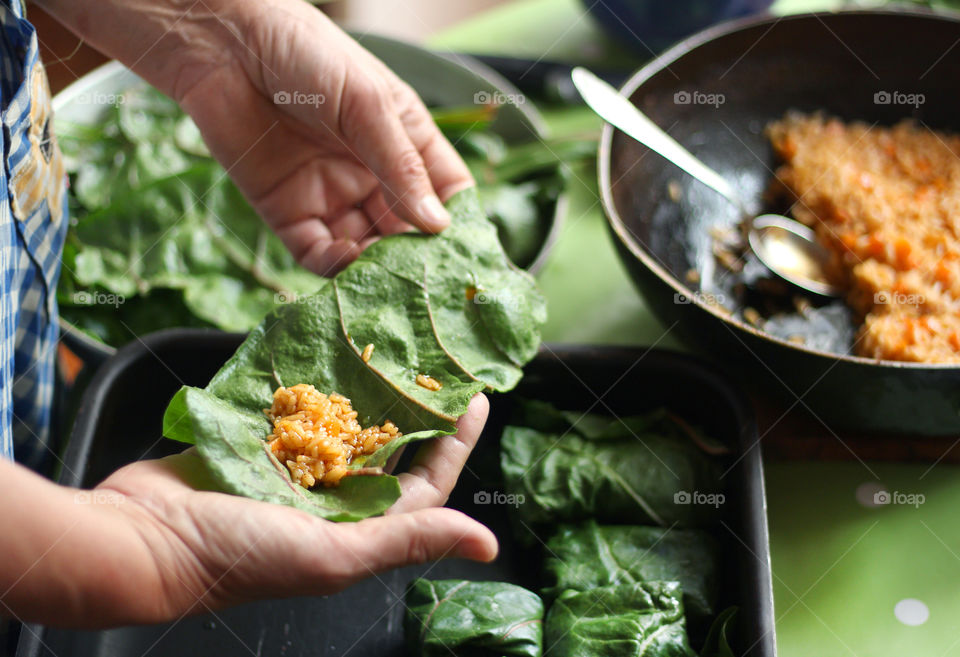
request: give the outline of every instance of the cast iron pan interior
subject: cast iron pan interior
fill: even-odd
[[[643,69],[624,86],[624,92],[657,123],[709,165],[735,184],[758,211],[785,211],[763,199],[777,164],[763,131],[767,124],[790,110],[819,111],[845,119],[889,126],[907,117],[937,130],[960,131],[957,95],[960,72],[960,21],[927,13],[854,11],[734,22],[711,29],[682,42]],[[779,299],[755,292],[739,297],[733,286],[742,278],[730,275],[714,261],[712,226],[737,226],[737,211],[721,197],[627,136],[607,126],[601,143],[600,184],[612,228],[626,264],[658,314],[670,325],[677,320],[689,336],[752,377],[765,375],[778,388],[786,388],[791,402],[800,396],[815,414],[840,425],[945,434],[960,427],[960,367],[882,362],[851,355],[855,336],[854,320],[840,301],[814,303],[818,308],[805,318],[790,309],[776,326],[761,332],[742,321],[743,306],[792,308],[792,292]],[[876,103],[877,94],[922,94],[923,102],[917,106]],[[735,314],[731,318],[708,303],[717,298]],[[701,283],[689,283],[684,276],[693,267],[701,273]],[[799,347],[785,338],[802,334],[808,345]],[[744,268],[748,276],[758,270],[754,259]],[[860,391],[860,399],[850,400],[850,390]]]

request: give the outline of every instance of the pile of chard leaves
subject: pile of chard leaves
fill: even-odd
[[[262,410],[270,407],[275,388],[309,382],[322,392],[338,392],[351,399],[363,427],[390,419],[405,434],[352,465],[352,469],[382,467],[397,448],[411,441],[452,433],[473,394],[485,389],[505,391],[514,387],[521,377],[521,367],[536,354],[546,313],[545,302],[530,276],[511,263],[498,240],[495,226],[484,217],[475,189],[464,190],[448,202],[452,225],[435,237],[412,233],[390,236],[374,243],[357,259],[315,293],[280,306],[267,315],[205,389],[183,387],[171,401],[164,418],[164,436],[196,445],[211,474],[225,491],[269,502],[286,504],[332,520],[355,520],[383,512],[400,496],[398,479],[387,474],[347,476],[338,487],[307,490],[292,482],[287,471],[266,449],[264,440],[272,428]],[[426,374],[443,384],[438,391],[429,390],[416,384],[417,374]],[[367,344],[375,345],[368,362],[361,356]]]
[[[94,125],[58,124],[59,139],[71,177],[70,198],[73,219],[68,234],[58,299],[64,319],[109,344],[120,345],[145,332],[179,326],[212,326],[231,331],[247,331],[279,303],[317,290],[325,281],[302,268],[247,203],[222,168],[208,154],[195,126],[173,101],[148,86],[130,89],[104,122]]]
[[[107,344],[119,346],[144,333],[171,327],[214,327],[230,331],[249,331],[276,306],[317,290],[326,282],[298,265],[277,237],[263,224],[219,165],[211,158],[192,120],[171,100],[148,86],[139,86],[125,92],[103,121],[92,126],[58,122],[58,135],[70,175],[70,201],[73,220],[67,239],[58,298],[63,319]],[[513,261],[527,267],[541,249],[550,225],[550,217],[563,186],[565,164],[594,156],[594,140],[561,140],[508,147],[498,135],[488,130],[495,107],[437,110],[437,123],[458,147],[478,181],[481,201]]]

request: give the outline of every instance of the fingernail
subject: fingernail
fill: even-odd
[[[418,214],[422,221],[434,230],[441,230],[447,227],[450,223],[450,216],[438,197],[430,195],[420,201],[418,208]]]

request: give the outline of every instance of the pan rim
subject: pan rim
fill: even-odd
[[[617,210],[612,196],[610,162],[613,135],[616,129],[604,121],[599,143],[597,173],[601,200],[608,224],[622,245],[647,268],[679,294],[686,296],[693,305],[717,318],[734,331],[738,331],[780,347],[821,358],[885,370],[899,370],[949,372],[960,371],[960,365],[945,363],[929,363],[877,359],[851,354],[836,353],[790,342],[761,330],[703,301],[691,290],[656,261],[629,231]],[[898,8],[870,9],[857,8],[803,13],[771,17],[767,15],[746,17],[723,22],[695,34],[675,44],[635,72],[619,89],[621,95],[629,98],[647,81],[693,51],[724,37],[762,26],[773,26],[782,22],[816,20],[820,22],[839,16],[860,15],[920,19],[960,24],[960,13],[945,13],[923,8]]]

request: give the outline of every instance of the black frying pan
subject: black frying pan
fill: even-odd
[[[960,432],[960,367],[880,361],[854,356],[854,319],[840,301],[814,303],[814,312],[796,313],[792,291],[758,293],[753,286],[742,286],[742,276],[714,267],[712,226],[736,226],[737,212],[722,198],[624,134],[607,126],[602,136],[599,159],[600,188],[616,243],[628,270],[658,316],[693,341],[767,389],[781,392],[792,407],[807,409],[828,424],[844,427],[928,434]],[[720,25],[681,42],[635,74],[623,88],[632,101],[696,155],[733,182],[761,209],[783,211],[762,200],[777,164],[762,129],[790,109],[825,112],[844,118],[890,125],[909,115],[934,129],[960,132],[960,19],[914,11],[849,11],[736,21]],[[718,286],[713,291],[733,315],[710,305],[718,299],[698,293],[703,281],[695,282],[686,274],[692,267],[706,273]],[[742,319],[747,305],[775,313],[779,319],[761,331]],[[922,95],[922,102],[904,103],[908,94]],[[802,346],[787,339],[805,338]]]

